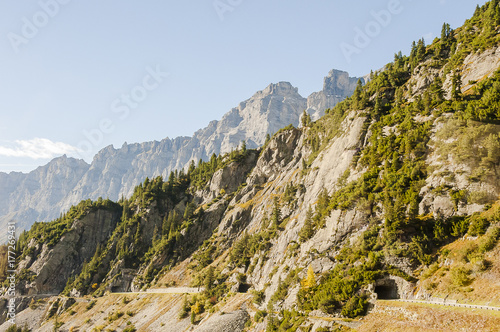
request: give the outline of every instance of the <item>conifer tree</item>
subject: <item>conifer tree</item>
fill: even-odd
[[[301,125],[302,127],[306,127],[310,125],[311,121],[311,116],[304,110],[301,116]]]
[[[183,216],[185,220],[187,220],[191,219],[194,213],[196,207],[194,203],[193,202],[189,202],[189,204],[188,202],[185,208],[184,215],[185,216]]]
[[[215,281],[215,275],[214,270],[215,270],[213,266],[209,266],[211,267],[208,267],[207,274],[206,274],[204,282],[205,292],[209,293],[212,288]]]
[[[423,38],[422,38],[418,41],[417,46],[417,50],[416,55],[418,63],[419,62],[423,60],[424,60],[425,56],[426,50],[425,42]]]
[[[168,231],[168,239],[171,239],[175,234],[177,230],[177,224],[178,216],[175,210],[169,213],[167,221],[167,224],[169,228]]]
[[[479,17],[480,15],[481,9],[479,5],[479,3],[476,7],[473,17]]]
[[[241,142],[241,154],[244,155],[246,154],[247,150],[246,142],[247,141],[243,140]]]
[[[453,100],[460,100],[461,98],[461,77],[460,73],[455,73],[452,78],[452,92],[451,90]]]
[[[314,233],[314,229],[312,217],[313,213],[311,208],[310,206],[308,210],[306,213],[306,218],[304,224],[304,225],[299,232],[299,238],[300,242],[304,242],[311,238],[312,237]]]
[[[190,176],[194,171],[196,168],[194,161],[195,160],[191,160],[188,170],[188,174],[189,178]]]
[[[356,88],[355,88],[352,99],[354,103],[353,106],[355,108],[361,108],[364,106],[360,104],[362,97],[362,84],[361,79],[358,79]]]
[[[273,227],[278,227],[281,222],[281,209],[278,197],[274,197],[273,204],[273,209],[271,217]]]
[[[266,135],[266,136],[264,144],[265,146],[271,139],[271,137],[269,133],[267,134]]]
[[[210,163],[211,171],[214,172],[217,168],[217,156],[213,153],[210,159]]]
[[[170,229],[169,219],[167,215],[165,215],[163,219],[162,226],[162,236],[168,235],[168,233]]]
[[[153,235],[152,240],[153,245],[157,244],[156,243],[160,238],[159,231],[158,233],[158,228],[155,224]]]

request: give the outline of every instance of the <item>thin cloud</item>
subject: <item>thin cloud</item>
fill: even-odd
[[[70,154],[79,152],[79,149],[68,144],[60,142],[52,142],[51,140],[43,138],[36,138],[29,140],[17,140],[10,146],[0,146],[0,156],[15,157],[25,157],[35,159],[47,159],[66,154]]]

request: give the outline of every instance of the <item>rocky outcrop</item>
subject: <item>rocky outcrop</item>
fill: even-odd
[[[445,99],[451,99],[452,91],[452,81],[454,75],[459,75],[461,79],[461,92],[465,94],[469,93],[476,84],[489,77],[500,67],[500,48],[495,47],[486,50],[468,54],[460,68],[456,69],[452,72],[446,71],[444,67],[440,68],[435,68],[435,59],[429,59],[416,67],[409,82],[410,91],[408,96],[409,100],[413,100],[416,96],[421,95],[438,77],[442,83],[442,87]]]
[[[457,139],[451,114],[445,114],[433,121],[437,124],[434,128],[434,132],[429,143],[433,150],[428,156],[426,161],[430,171],[425,183],[420,192],[421,200],[419,204],[419,214],[424,215],[431,213],[436,216],[447,218],[456,215],[470,215],[476,212],[483,211],[486,203],[493,201],[500,196],[500,182],[497,175],[500,171],[499,165],[491,164],[485,167],[481,160],[479,148],[485,144],[484,137],[477,137],[473,145],[464,146],[459,150],[455,149],[453,153],[449,149]],[[474,124],[476,131],[480,129],[487,133],[500,133],[500,125],[478,123]],[[458,160],[457,153],[464,156],[472,154],[476,156]]]
[[[324,115],[324,110],[331,108],[344,99],[353,93],[359,79],[364,85],[365,81],[364,78],[350,77],[347,72],[338,70],[331,70],[324,79],[323,87],[322,91],[312,93],[307,99],[307,111],[313,120],[316,120]]]
[[[192,331],[199,332],[239,332],[243,331],[245,327],[245,323],[250,319],[250,317],[247,311],[243,309],[232,312],[214,315],[213,315],[206,321],[201,324]]]
[[[67,233],[63,235],[59,242],[52,247],[45,244],[36,243],[34,240],[27,245],[31,248],[32,255],[27,257],[19,263],[18,271],[26,270],[34,276],[33,282],[25,281],[20,290],[22,292],[30,294],[59,294],[64,288],[68,279],[81,271],[84,263],[89,261],[95,253],[98,246],[104,245],[114,230],[121,215],[120,211],[97,210],[89,213],[80,219],[75,220],[71,228]]]

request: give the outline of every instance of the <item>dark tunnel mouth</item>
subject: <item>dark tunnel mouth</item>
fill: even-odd
[[[386,285],[382,285],[378,286],[375,287],[375,293],[377,294],[377,298],[380,299],[397,299],[399,298],[397,290],[397,286],[395,284],[390,286]]]
[[[243,283],[241,283],[238,288],[238,292],[241,293],[247,293],[251,285]]]

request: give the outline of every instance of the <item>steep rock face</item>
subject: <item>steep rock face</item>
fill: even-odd
[[[68,279],[80,272],[85,262],[91,259],[99,245],[104,245],[116,226],[121,213],[105,210],[98,210],[91,212],[79,220],[75,220],[71,228],[54,247],[50,248],[45,244],[38,244],[33,241],[29,245],[32,249],[33,254],[27,257],[19,263],[18,270],[26,270],[35,275],[33,282],[24,284],[24,290],[29,294],[59,294],[64,288]]]
[[[284,127],[290,124],[297,125],[300,114],[306,107],[306,99],[300,96],[297,89],[287,82],[282,82],[270,85],[263,90],[258,92],[251,98],[241,103],[224,116],[221,121],[196,132],[192,138],[205,148],[205,157],[209,156],[213,153],[219,154],[228,152],[235,147],[239,145],[242,140],[246,140],[248,148],[256,148],[264,143],[266,134],[272,134]]]
[[[298,192],[296,202],[282,207],[283,218],[290,218],[283,232],[271,248],[267,256],[259,258],[258,264],[262,268],[254,270],[249,279],[258,291],[264,289],[267,301],[276,290],[280,282],[287,274],[285,270],[287,266],[306,266],[313,261],[318,260],[314,266],[317,273],[324,272],[332,268],[333,264],[328,255],[320,259],[315,255],[309,254],[316,251],[318,256],[327,252],[334,246],[344,240],[346,235],[365,226],[362,214],[355,211],[349,213],[333,212],[326,222],[326,226],[318,231],[315,236],[301,246],[300,251],[295,255],[291,255],[289,251],[290,245],[299,242],[298,234],[303,225],[309,207],[315,207],[319,195],[324,188],[334,188],[339,179],[349,167],[355,152],[355,148],[360,140],[365,117],[356,117],[352,114],[341,124],[345,130],[339,137],[332,140],[329,145],[314,161],[304,176],[302,172],[302,158],[307,159],[311,152],[305,141],[305,137],[298,132],[288,132],[281,137],[277,137],[274,144],[270,145],[247,180],[249,184],[248,188],[255,186],[255,182],[265,176],[266,180],[265,189],[253,195],[244,196],[241,201],[242,205],[251,200],[255,202],[250,218],[248,229],[257,229],[262,226],[263,221],[272,208],[272,200],[275,195],[282,193],[287,183],[302,184],[305,190]],[[275,267],[279,267],[277,273],[271,273]],[[270,283],[270,287],[264,287]],[[234,213],[239,212],[236,208]]]
[[[461,81],[462,79],[462,92],[466,92],[474,86],[474,82],[480,81],[490,76],[493,72],[497,70],[500,65],[500,48],[491,48],[484,52],[472,53],[467,56],[464,61],[464,66],[462,69]]]
[[[461,81],[461,92],[466,94],[477,83],[491,76],[498,68],[500,64],[500,48],[494,47],[481,52],[473,53],[469,54],[463,61],[463,65],[458,69],[445,75],[445,68],[435,68],[433,65],[434,59],[429,59],[420,65],[416,67],[409,82],[410,89],[409,98],[411,102],[415,96],[422,95],[425,90],[439,77],[442,82],[442,87],[445,99],[451,99],[452,91],[452,83],[453,75],[460,75]]]
[[[311,116],[313,120],[315,120],[323,116],[326,109],[331,108],[354,92],[359,78],[364,84],[365,80],[362,78],[352,77],[346,72],[338,70],[331,70],[324,80],[323,90],[318,92],[312,93],[307,100],[307,111]]]
[[[301,245],[299,251],[291,252],[291,246],[299,241],[299,232],[304,224],[308,208],[314,208],[323,189],[331,190],[337,186],[339,180],[349,168],[358,147],[362,145],[363,129],[366,118],[354,112],[346,116],[340,127],[341,131],[315,159],[309,167],[304,170],[302,161],[307,160],[312,152],[307,141],[307,131],[295,129],[287,130],[275,136],[262,152],[255,166],[245,181],[247,185],[237,192],[229,203],[232,208],[225,210],[217,230],[217,236],[235,241],[244,234],[255,234],[267,229],[273,206],[273,197],[282,197],[287,186],[292,184],[298,188],[294,200],[281,206],[282,219],[287,220],[286,224],[265,255],[255,256],[249,264],[259,268],[240,272],[247,274],[247,281],[256,291],[265,291],[264,307],[288,273],[288,268],[305,267],[304,271],[299,275],[302,279],[305,275],[306,267],[310,264],[316,273],[328,272],[334,265],[332,249],[359,231],[364,230],[366,226],[366,218],[362,211],[353,210],[345,212],[333,211],[326,221],[325,227],[319,229],[313,237]],[[293,308],[298,287],[288,291],[290,300],[285,301],[284,307]],[[360,174],[352,174],[347,181],[356,179]]]
[[[65,210],[69,207],[64,206],[63,200],[67,193],[71,191],[89,169],[89,165],[83,161],[64,156],[52,160],[49,164],[40,167],[28,174],[18,173],[9,173],[11,174],[0,173],[0,225],[4,225],[13,220],[18,222],[17,226],[19,231],[28,227],[35,221],[44,221],[57,217],[61,211]],[[1,241],[5,239],[5,234],[0,236]]]
[[[115,200],[119,199],[122,195],[127,197],[131,195],[135,186],[142,182],[147,177],[154,177],[160,175],[167,177],[170,170],[177,167],[177,163],[181,163],[182,158],[188,160],[192,156],[182,157],[190,142],[190,137],[179,137],[172,140],[167,138],[159,142],[157,141],[133,144],[125,144],[119,149],[115,149],[111,146],[106,147],[95,156],[88,170],[74,188],[62,201],[62,205],[65,210],[83,199],[89,198],[94,200],[99,197],[108,198]]]
[[[419,214],[427,214],[432,213],[437,216],[448,218],[455,215],[469,215],[483,210],[485,204],[498,198],[500,194],[500,181],[498,177],[500,165],[485,162],[486,156],[485,148],[486,142],[485,138],[490,134],[498,134],[500,130],[499,125],[470,122],[469,129],[482,130],[485,134],[476,136],[475,141],[464,146],[457,142],[457,134],[465,135],[457,129],[451,114],[445,114],[435,120],[436,125],[430,143],[434,150],[427,158],[427,162],[430,172],[420,193],[422,199],[419,205]],[[460,151],[455,147],[460,146]]]
[[[208,185],[208,188],[202,191],[199,191],[195,194],[206,204],[212,200],[221,193],[222,190],[227,193],[231,193],[235,192],[244,180],[249,172],[253,169],[259,157],[258,152],[256,151],[249,151],[248,155],[242,163],[233,163],[217,171],[212,177]]]

